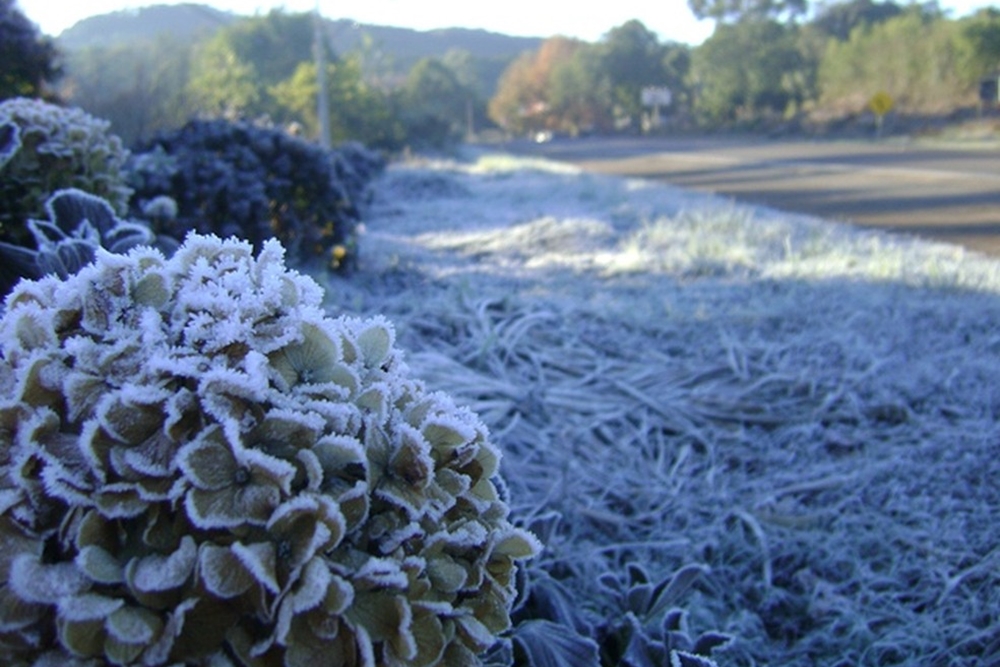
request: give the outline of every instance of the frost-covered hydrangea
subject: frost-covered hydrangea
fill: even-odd
[[[508,625],[517,562],[538,550],[534,537],[512,526],[494,483],[499,457],[478,417],[410,377],[387,320],[325,317],[318,284],[284,267],[282,247],[271,240],[255,258],[248,243],[191,235],[170,260],[145,247],[123,256],[100,252],[95,263],[69,278],[22,282],[8,298],[0,326],[0,662],[7,665],[471,665]]]
[[[61,189],[74,188],[105,199],[120,216],[126,212],[131,191],[125,184],[124,167],[129,154],[117,136],[109,132],[110,123],[76,108],[65,108],[36,99],[16,98],[0,102],[0,240],[24,246],[29,236],[24,224],[28,218],[44,218],[45,203],[53,193]]]

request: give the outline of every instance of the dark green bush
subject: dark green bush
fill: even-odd
[[[343,270],[355,265],[357,254],[357,226],[360,219],[359,208],[369,183],[382,167],[381,158],[355,144],[330,152],[274,128],[221,120],[194,120],[176,132],[166,133],[137,148],[131,163],[134,211],[141,217],[145,205],[157,197],[167,195],[177,203],[177,216],[154,231],[181,239],[189,230],[246,239],[259,248],[268,238],[278,238],[294,260],[301,262],[319,258],[332,269]]]

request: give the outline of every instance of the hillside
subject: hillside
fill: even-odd
[[[541,42],[541,38],[514,37],[481,30],[454,28],[425,31],[357,23],[346,19],[327,20],[330,37],[335,50],[342,53],[356,49],[366,38],[381,51],[395,60],[401,66],[424,57],[441,56],[453,49],[466,50],[475,57],[487,59],[510,59],[524,51],[536,49]],[[79,22],[59,35],[56,42],[65,50],[71,51],[97,45],[106,46],[152,39],[164,33],[181,40],[192,40],[240,19],[239,15],[220,11],[205,5],[189,3],[178,5],[158,5],[140,9],[120,11],[91,17]]]

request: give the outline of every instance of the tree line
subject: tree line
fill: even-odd
[[[657,118],[668,128],[771,127],[792,122],[827,122],[866,114],[875,95],[888,95],[898,112],[915,115],[940,115],[977,105],[982,78],[1000,75],[1000,11],[989,8],[962,19],[952,19],[934,3],[904,5],[868,0],[849,0],[820,7],[809,21],[801,19],[806,6],[797,0],[689,0],[697,16],[718,20],[713,34],[699,47],[660,41],[639,20],[611,29],[597,44],[560,37],[549,38],[535,53],[524,54],[506,70],[489,105],[491,119],[515,135],[545,130],[577,134],[584,131],[647,130]],[[669,106],[659,109],[642,105],[642,89],[656,86],[670,91]]]
[[[888,95],[897,111],[913,114],[941,114],[977,104],[979,82],[1000,69],[1000,11],[988,7],[967,18],[952,19],[933,2],[907,5],[869,0],[848,0],[822,5],[807,15],[806,0],[688,0],[695,16],[716,20],[715,32],[699,46],[662,41],[637,19],[611,29],[597,43],[556,36],[510,62],[501,74],[495,64],[456,49],[438,58],[424,58],[406,72],[398,71],[375,42],[364,40],[351,53],[335,54],[324,34],[331,131],[333,141],[353,139],[386,150],[450,145],[473,131],[495,128],[512,137],[545,130],[573,134],[743,126],[753,128],[806,120],[830,121],[863,114],[875,94]],[[5,53],[7,63],[23,62],[35,73],[37,93],[56,97],[112,122],[113,128],[128,144],[197,117],[265,118],[313,137],[319,133],[316,98],[320,86],[314,56],[315,16],[278,10],[243,19],[189,42],[163,36],[150,42],[84,48],[59,55],[49,39],[40,37],[18,11],[15,0],[0,0],[0,45],[25,57]],[[32,94],[31,76],[6,66],[0,96]],[[660,94],[657,108],[643,103],[646,89],[669,90],[669,105]]]

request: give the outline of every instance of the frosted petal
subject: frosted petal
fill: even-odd
[[[231,548],[233,553],[244,567],[249,571],[256,581],[275,594],[280,593],[280,587],[278,583],[276,572],[277,559],[275,546],[270,543],[254,543],[247,545],[237,541]]]
[[[254,584],[255,580],[253,576],[229,547],[221,547],[208,543],[203,543],[199,549],[199,573],[207,589],[213,594],[223,599],[228,599],[240,595],[248,590]]]
[[[64,563],[42,564],[32,555],[24,554],[14,558],[11,565],[9,584],[14,592],[24,601],[51,604],[57,604],[61,599],[79,594],[87,590],[91,583],[73,562]]]
[[[126,567],[126,577],[131,589],[145,593],[165,591],[179,588],[184,585],[193,571],[197,556],[197,549],[194,539],[190,536],[183,536],[177,551],[167,556],[153,555],[132,559]]]
[[[109,636],[126,644],[145,645],[152,641],[162,629],[164,623],[156,614],[143,608],[123,606],[116,610],[107,618],[106,627]]]
[[[80,595],[64,598],[58,602],[58,613],[60,618],[69,621],[84,621],[103,620],[124,605],[124,601],[119,598],[110,598],[102,595],[91,593],[85,593]]]
[[[292,594],[293,610],[296,614],[312,609],[318,606],[325,600],[332,577],[328,565],[320,558],[313,558],[305,566]]]
[[[149,504],[143,498],[134,484],[124,483],[104,484],[97,492],[95,496],[95,504],[102,515],[110,519],[127,518],[137,517],[147,510]]]
[[[114,556],[104,549],[95,545],[87,545],[80,550],[75,559],[76,565],[85,575],[98,584],[117,584],[124,582],[124,569],[121,563]]]
[[[285,346],[270,356],[272,366],[289,388],[301,384],[332,382],[334,377],[333,370],[340,357],[339,347],[321,328],[313,324],[305,323],[302,327],[302,341]]]
[[[367,368],[376,368],[382,365],[388,357],[393,343],[394,335],[391,325],[384,318],[375,318],[370,325],[359,333],[356,338],[357,347],[362,361]]]
[[[177,462],[180,468],[197,488],[210,491],[222,489],[232,484],[237,472],[238,467],[234,456],[229,447],[216,441],[215,439],[204,438],[184,447],[178,452]]]

